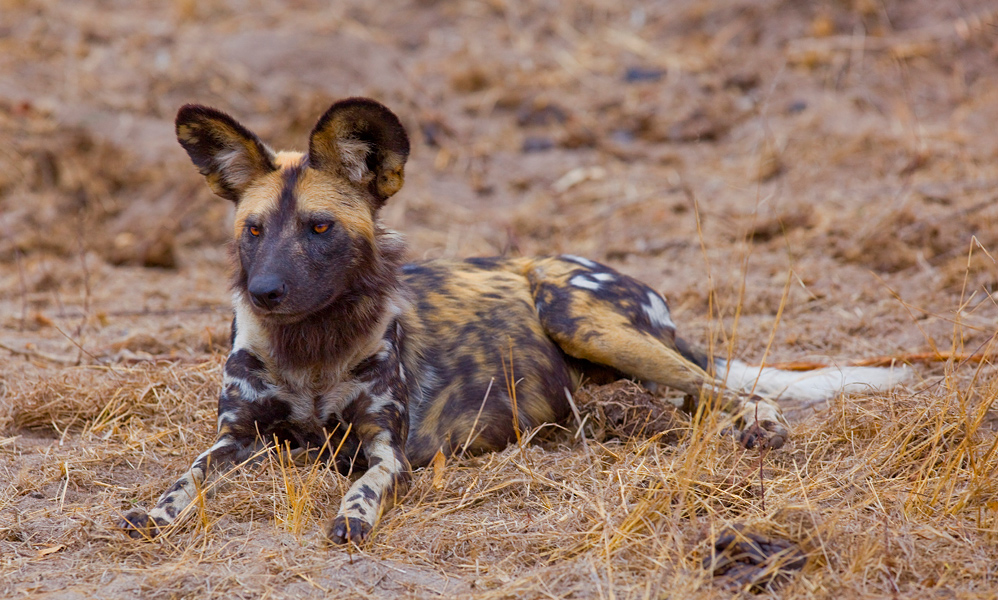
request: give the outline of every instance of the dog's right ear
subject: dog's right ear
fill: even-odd
[[[189,104],[179,110],[176,120],[176,134],[179,141],[214,193],[233,202],[238,202],[243,193],[252,181],[276,169],[274,154],[258,137],[225,113],[205,106]]]

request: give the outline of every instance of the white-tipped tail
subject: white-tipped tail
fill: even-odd
[[[787,371],[766,367],[752,366],[737,360],[730,361],[716,360],[717,376],[725,381],[728,388],[754,393],[778,400],[780,404],[796,410],[802,409],[830,399],[841,393],[867,393],[885,391],[905,381],[910,373],[905,368],[857,367],[829,367],[808,371]]]

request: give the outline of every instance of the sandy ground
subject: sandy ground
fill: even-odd
[[[548,434],[543,442],[418,473],[414,490],[363,549],[326,548],[317,533],[348,480],[273,457],[235,480],[185,528],[155,543],[126,542],[111,525],[134,501],[148,505],[209,441],[229,322],[226,251],[233,208],[209,192],[173,137],[173,115],[186,102],[208,103],[230,112],[276,147],[301,149],[316,118],[337,98],[372,95],[396,110],[414,141],[404,189],[385,206],[384,221],[406,234],[413,257],[570,253],[595,258],[647,282],[667,296],[684,336],[717,344],[752,362],[816,361],[840,364],[856,358],[989,352],[997,320],[998,246],[998,15],[990,2],[733,0],[526,2],[513,0],[380,2],[74,2],[2,0],[0,8],[0,595],[7,597],[431,597],[532,598],[731,597],[742,588],[703,565],[713,541],[734,524],[799,546],[809,559],[768,593],[786,597],[969,597],[993,593],[998,519],[992,403],[998,383],[989,361],[918,362],[909,385],[890,395],[838,399],[824,412],[798,416],[797,433],[785,449],[763,456],[738,452],[730,438],[677,416],[679,436],[582,439],[571,432]],[[591,393],[620,398],[618,388]]]

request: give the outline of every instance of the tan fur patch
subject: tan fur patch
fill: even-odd
[[[628,318],[614,305],[572,285],[570,279],[579,266],[557,258],[535,260],[531,265],[533,278],[554,284],[571,296],[572,300],[569,314],[578,316],[580,324],[571,338],[559,332],[547,332],[567,354],[596,363],[609,365],[640,379],[657,382],[695,394],[705,382],[711,382],[712,378],[700,368],[684,358],[676,349],[647,334],[633,331],[629,326]]]
[[[276,154],[274,161],[278,168],[282,170],[291,167],[301,164],[304,157],[303,152],[291,151],[281,151]]]
[[[364,237],[374,244],[375,225],[370,205],[367,201],[359,196],[352,184],[341,178],[329,173],[310,169],[306,169],[299,181],[296,189],[298,197],[298,211],[305,214],[314,213],[329,213],[352,237]]]
[[[242,234],[247,219],[252,215],[264,215],[276,210],[283,182],[282,172],[284,167],[261,177],[251,183],[237,205],[234,226],[234,238],[238,239]]]
[[[406,161],[406,157],[393,153],[388,153],[382,166],[382,172],[379,177],[377,183],[378,191],[381,196],[387,198],[398,192],[402,187],[404,183],[404,165]]]

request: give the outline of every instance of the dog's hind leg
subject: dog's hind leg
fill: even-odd
[[[579,257],[563,256],[533,261],[526,271],[537,311],[545,331],[569,356],[614,368],[627,376],[677,389],[697,399],[719,400],[719,408],[735,417],[742,430],[742,443],[749,447],[759,444],[774,447],[780,447],[789,435],[778,404],[772,400],[727,389],[709,373],[711,366],[707,358],[676,343],[675,327],[664,299],[649,287],[606,266]]]

